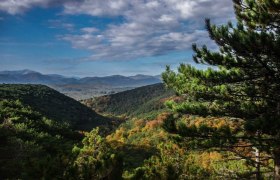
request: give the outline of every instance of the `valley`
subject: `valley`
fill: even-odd
[[[280,180],[280,0],[147,0],[23,0],[0,0],[0,7],[0,180],[173,180],[229,180],[234,179],[247,180]]]
[[[11,84],[41,84],[46,85],[64,94],[77,100],[86,99],[99,96],[111,94],[124,91],[142,86],[153,84],[161,82],[161,77],[157,76],[153,76],[143,75],[139,74],[134,76],[126,76],[116,75],[101,77],[86,77],[82,78],[74,77],[66,77],[61,75],[53,74],[43,74],[35,71],[29,70],[19,70],[17,71],[0,71],[0,83]]]
[[[94,110],[101,113],[110,114],[116,116],[141,117],[149,116],[154,114],[154,117],[161,112],[167,111],[164,104],[165,100],[172,99],[176,94],[171,90],[166,89],[163,84],[159,83],[159,84],[150,85],[141,87],[126,91],[104,96],[96,97],[89,99],[82,100],[81,102],[89,107]]]
[[[172,112],[165,105],[166,101],[182,101],[173,91],[165,88],[163,84],[150,85],[114,94],[83,100],[79,102],[60,93],[44,85],[29,85],[5,84],[0,86],[1,107],[0,116],[2,120],[0,128],[1,134],[1,139],[5,142],[0,149],[0,154],[10,158],[8,165],[2,157],[0,173],[4,177],[56,177],[61,178],[74,177],[80,179],[86,178],[89,172],[93,178],[109,177],[122,179],[163,178],[167,177],[176,179],[182,176],[206,178],[210,176],[214,178],[219,176],[216,171],[225,171],[224,165],[227,171],[233,171],[239,174],[231,174],[227,176],[239,176],[246,177],[251,170],[252,166],[236,159],[237,153],[235,148],[245,143],[249,145],[247,141],[233,142],[232,147],[225,151],[217,151],[215,139],[197,142],[196,138],[189,138],[186,145],[179,135],[185,132],[169,130],[171,126]],[[214,128],[223,129],[235,134],[243,133],[242,123],[239,119],[191,116],[181,116],[176,126],[187,124],[192,134],[200,133],[202,127],[209,129]],[[245,148],[248,153],[248,161],[253,157],[252,150],[249,146]],[[9,167],[17,165],[20,172],[25,174],[16,174]],[[206,151],[191,148],[198,145],[202,147],[208,146]],[[53,159],[51,167],[45,166],[49,158]],[[38,166],[38,162],[41,166],[37,168],[38,173],[34,175],[34,166]],[[15,150],[18,145],[24,147],[19,151]],[[96,170],[88,172],[88,165]],[[39,156],[43,153],[47,154],[46,159]],[[226,139],[219,139],[220,143],[226,143]],[[263,169],[271,167],[269,162]],[[19,159],[22,164],[16,164]],[[97,151],[95,155],[90,153]],[[91,157],[95,161],[89,161]]]

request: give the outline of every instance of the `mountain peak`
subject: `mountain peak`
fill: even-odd
[[[35,73],[39,74],[41,73],[32,70],[26,69],[22,69],[24,70],[20,70],[8,71],[0,71],[0,74],[15,75],[23,75]]]
[[[135,80],[147,79],[148,78],[153,78],[153,76],[140,74],[136,74],[138,75],[130,76],[128,77]]]
[[[34,74],[32,73],[41,74],[38,72],[27,69],[22,70],[17,72],[21,72],[23,74]]]

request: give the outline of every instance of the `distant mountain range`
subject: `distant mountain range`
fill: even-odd
[[[18,71],[0,71],[0,84],[4,83],[7,84],[38,84],[47,85],[52,88],[66,95],[78,100],[83,99],[87,99],[93,97],[111,94],[143,86],[159,83],[161,82],[161,76],[152,76],[139,74],[134,76],[126,76],[116,75],[101,77],[86,77],[82,78],[70,77],[66,77],[61,75],[53,74],[43,74],[35,71],[29,70],[20,70]]]
[[[127,76],[115,75],[103,77],[91,77],[77,78],[67,77],[55,74],[43,74],[35,71],[29,70],[21,70],[17,71],[0,71],[0,83],[9,83],[16,84],[14,83],[33,84],[58,85],[94,85],[114,87],[137,87],[161,82],[160,76],[152,76],[139,74],[134,76]]]

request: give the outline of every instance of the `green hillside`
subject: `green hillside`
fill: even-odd
[[[26,106],[30,106],[33,110],[38,112],[44,116],[59,122],[64,122],[69,124],[77,129],[85,129],[90,130],[94,127],[104,124],[108,122],[107,120],[79,102],[60,93],[44,85],[27,85],[15,84],[11,85],[7,84],[2,84],[0,87],[0,100],[11,100],[13,101],[18,100]]]
[[[172,91],[166,90],[163,84],[155,84],[115,94],[82,101],[88,106],[101,113],[115,115],[127,115],[127,120],[122,123],[118,128],[102,139],[108,144],[108,149],[122,158],[123,170],[120,176],[125,179],[210,179],[238,177],[247,178],[251,176],[252,166],[244,161],[235,160],[236,155],[234,147],[221,151],[211,146],[217,142],[222,142],[222,139],[210,139],[203,141],[198,138],[189,138],[186,143],[180,134],[166,131],[167,127],[172,126],[169,122],[175,117],[165,106],[165,101],[170,100],[179,102],[183,99],[175,95]],[[173,126],[180,128],[184,125],[190,126],[189,133],[199,133],[202,131],[211,132],[219,128],[226,131],[226,133],[243,133],[243,128],[241,120],[233,120],[227,117],[203,117],[187,115],[179,118]],[[84,164],[90,163],[84,156],[91,157],[84,152],[79,154],[84,158],[80,161]],[[245,142],[237,142],[234,146],[242,146]],[[120,162],[114,167],[110,167],[117,170],[120,166]],[[93,149],[85,145],[87,152]],[[249,146],[246,151],[252,151]],[[225,173],[221,176],[219,172]],[[227,171],[232,173],[227,175]],[[196,148],[200,146],[204,148]]]
[[[166,99],[178,100],[172,91],[167,91],[162,84],[156,84],[108,96],[106,103],[102,104],[104,97],[96,98],[101,101],[88,100],[83,102],[87,104],[93,103],[92,107],[100,111],[114,115],[128,114],[127,120],[117,127],[106,131],[97,127],[90,132],[76,132],[81,129],[81,125],[92,128],[99,124],[110,125],[102,123],[109,121],[78,102],[59,93],[45,86],[37,85],[1,85],[0,114],[0,139],[1,143],[0,150],[0,179],[129,179],[215,179],[220,178],[227,179],[239,177],[247,178],[252,176],[254,164],[250,164],[251,158],[246,161],[240,161],[238,157],[254,150],[250,147],[243,149],[237,149],[233,146],[226,150],[220,151],[211,145],[225,141],[221,138],[205,141],[201,139],[191,138],[184,142],[181,134],[213,132],[217,129],[222,129],[221,133],[243,133],[243,126],[241,121],[228,118],[223,118],[191,116],[181,116],[175,124],[169,124],[174,117],[163,105]],[[180,128],[187,125],[191,130],[178,133],[165,131],[168,126]],[[235,147],[248,145],[248,141],[234,142]],[[267,162],[268,169],[272,166],[271,162]],[[267,171],[267,167],[262,167],[262,171]],[[93,118],[88,120],[84,118],[86,116]],[[93,121],[100,117],[101,121]],[[78,121],[80,116],[82,121]],[[199,146],[204,148],[197,148]]]
[[[34,110],[29,106],[24,104],[19,100],[3,99],[3,94],[1,90],[0,111],[0,142],[1,140],[0,149],[0,179],[39,179],[43,177],[47,179],[57,179],[61,178],[72,159],[71,149],[73,148],[74,144],[78,143],[82,138],[82,136],[73,130],[70,125],[66,122],[57,121],[46,117],[39,112]]]
[[[85,133],[78,133],[78,130],[90,130],[97,126],[109,124],[109,120],[99,115],[86,106],[44,85],[15,85],[1,84],[0,89],[0,179],[40,179],[43,177],[47,179],[61,179],[66,177],[73,167],[76,155],[71,152],[75,145],[79,146]]]
[[[102,74],[143,72],[156,73],[165,63],[169,63],[160,77],[140,75],[126,77],[119,75],[103,77],[68,78],[56,74],[45,75],[27,70],[19,71],[0,71],[0,82],[18,83],[19,82],[60,84],[69,91],[81,94],[90,94],[94,92],[101,92],[110,87],[137,87],[144,84],[163,82],[110,95],[84,100],[79,102],[44,85],[0,84],[0,180],[202,180],[280,180],[280,0],[244,0],[218,1],[203,0],[159,1],[69,1],[23,1],[1,0],[0,7],[0,22],[19,30],[15,31],[10,27],[4,27],[1,46],[2,50],[0,62],[7,63],[1,69],[45,65],[45,71],[70,70],[64,73],[80,76],[87,73]],[[73,51],[60,42],[50,41],[55,36],[80,50]],[[174,68],[183,55],[187,58],[176,68]],[[36,58],[41,50],[43,50],[40,63]],[[62,10],[63,16],[53,16]],[[210,40],[204,39],[208,31]],[[43,27],[50,28],[54,30],[45,31]],[[191,53],[194,61],[188,61]],[[200,21],[205,18],[205,27]],[[27,81],[21,81],[19,77],[24,77]],[[24,33],[20,36],[20,31],[33,33]],[[49,37],[40,37],[43,33]],[[43,42],[52,42],[50,46]],[[97,90],[91,85],[98,85]],[[42,18],[34,17],[41,14]]]
[[[154,85],[150,85],[118,93],[112,95],[108,95],[84,100],[82,102],[93,109],[98,112],[111,114],[116,115],[139,116],[144,117],[142,116],[148,115],[157,114],[157,112],[163,111],[165,107],[163,102],[175,94],[170,90],[165,89],[164,84],[156,84]]]

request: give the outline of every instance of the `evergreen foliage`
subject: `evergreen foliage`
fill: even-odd
[[[78,102],[59,93],[45,86],[37,85],[0,85],[0,156],[0,179],[64,179],[84,177],[88,177],[88,172],[80,168],[79,163],[83,165],[81,154],[87,151],[86,147],[95,143],[90,135],[95,136],[95,131],[86,136],[83,142],[85,147],[81,149],[81,153],[77,153],[77,149],[84,146],[80,143],[84,136],[81,130],[87,129],[91,129],[107,118],[104,118]],[[107,160],[107,147],[101,143],[103,148],[95,150],[100,151],[98,157],[102,161]],[[97,175],[104,171],[104,169],[94,169],[93,166],[88,166],[91,172]],[[99,122],[92,121],[99,117],[102,117]],[[80,129],[81,125],[88,126]],[[98,144],[90,148],[94,149]]]
[[[163,79],[166,86],[173,90],[166,90],[162,84],[148,86],[108,96],[83,101],[89,108],[76,101],[61,94],[45,86],[37,85],[0,85],[0,179],[164,179],[251,179],[255,177],[259,179],[280,179],[280,83],[279,79],[280,57],[280,2],[276,0],[234,0],[237,23],[229,23],[221,26],[211,25],[210,20],[206,20],[206,27],[212,40],[218,45],[219,51],[209,50],[206,46],[201,47],[193,46],[195,62],[211,66],[206,70],[200,70],[185,64],[181,64],[177,72],[173,71],[168,67],[163,74]],[[125,115],[130,118],[115,129],[109,128],[110,132],[102,133],[101,128],[91,129],[97,126],[110,124],[108,120],[89,109],[94,108],[100,112],[115,115]],[[171,100],[165,103],[170,110],[165,109],[162,103],[166,100]],[[88,133],[81,130],[93,130]],[[174,98],[175,93],[180,96]]]
[[[67,123],[74,128],[80,130],[90,130],[96,126],[101,125],[108,124],[109,120],[99,115],[87,107],[73,99],[66,96],[44,85],[39,85],[17,84],[0,84],[0,99],[7,100],[14,100],[12,101],[20,100],[24,105],[32,107],[33,110],[36,111],[49,118],[63,123]]]
[[[122,173],[122,159],[106,140],[106,139],[99,135],[99,128],[97,128],[88,133],[87,132],[85,137],[82,141],[82,147],[80,148],[76,146],[72,149],[74,154],[78,154],[73,165],[72,169],[76,170],[74,174],[69,173],[69,178],[84,179],[121,179]]]
[[[103,128],[94,129],[90,132],[76,131],[68,121],[55,120],[44,116],[41,112],[35,111],[35,107],[26,105],[23,100],[3,99],[0,103],[1,134],[0,139],[2,143],[0,147],[0,172],[0,179],[117,179],[208,179],[246,177],[247,173],[252,172],[251,165],[247,165],[246,161],[235,160],[227,161],[228,158],[235,159],[235,154],[230,151],[217,151],[217,149],[208,152],[206,149],[194,150],[192,147],[204,145],[205,147],[214,142],[210,140],[206,143],[199,138],[194,137],[185,142],[183,136],[166,132],[161,126],[167,122],[173,123],[172,118],[168,113],[159,114],[151,109],[150,113],[158,115],[154,118],[131,118],[124,122],[117,128],[104,133]],[[207,131],[213,131],[220,127],[225,127],[220,133],[225,133],[229,132],[234,133],[242,131],[238,122],[229,123],[226,119],[212,121],[212,119],[204,118],[196,118],[191,116],[182,119],[179,124],[199,127],[204,125],[204,128],[193,128],[192,134],[200,134],[199,129],[207,135]],[[226,141],[217,138],[215,142],[217,145]],[[129,98],[137,98],[137,94],[129,96]],[[49,103],[49,106],[57,106],[57,103]],[[32,88],[32,91],[41,91],[41,89]],[[176,130],[177,124],[173,124],[173,128]],[[186,131],[180,131],[179,134],[184,134]],[[35,92],[40,94],[45,92]]]
[[[168,67],[162,76],[166,86],[173,89],[179,94],[184,96],[185,100],[183,103],[168,102],[168,106],[176,112],[183,114],[193,114],[205,116],[209,115],[216,116],[227,116],[245,119],[246,135],[259,137],[255,142],[254,137],[252,143],[261,150],[264,145],[266,151],[274,156],[275,168],[275,178],[280,178],[279,164],[280,154],[279,148],[280,136],[280,96],[279,92],[280,88],[280,33],[280,2],[277,0],[233,0],[234,4],[237,21],[236,25],[230,22],[228,24],[220,26],[212,25],[209,19],[206,20],[206,27],[209,33],[211,39],[215,41],[219,48],[219,51],[211,51],[205,46],[199,48],[193,44],[194,56],[194,62],[211,66],[206,70],[200,70],[185,64],[181,64],[177,73],[173,71]],[[218,68],[211,68],[213,66]]]
[[[1,142],[0,151],[0,178],[7,179],[39,179],[43,177],[48,179],[57,178],[62,178],[66,168],[72,159],[71,150],[73,145],[81,140],[82,136],[72,130],[69,124],[58,122],[43,116],[29,107],[22,104],[19,100],[15,101],[9,100],[0,100],[0,138]]]

